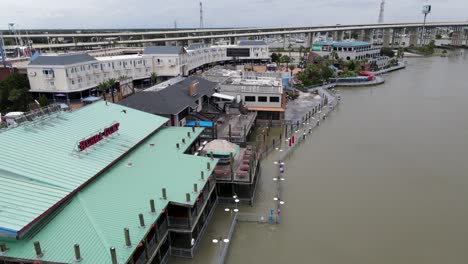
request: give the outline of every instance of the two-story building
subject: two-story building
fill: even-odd
[[[118,81],[122,79],[139,80],[147,79],[154,73],[161,78],[165,79],[177,76],[187,76],[194,72],[207,66],[230,61],[243,62],[263,62],[269,60],[269,52],[267,44],[262,41],[241,41],[236,45],[209,46],[204,44],[192,44],[187,48],[176,46],[155,46],[145,47],[143,54],[123,55],[100,57],[94,57],[84,53],[56,55],[41,55],[30,62],[27,68],[32,93],[58,94],[64,94],[68,97],[81,98],[88,95],[90,90],[94,88],[102,82],[112,78]]]
[[[250,111],[257,111],[257,119],[266,120],[280,120],[284,118],[286,100],[282,78],[281,74],[275,73],[266,73],[248,72],[241,70],[232,70],[220,67],[216,67],[203,74],[203,77],[211,81],[221,83],[218,92],[223,94],[230,95],[240,102]]]
[[[218,159],[193,155],[202,145],[199,138],[203,128],[164,127],[168,119],[122,106],[101,101],[73,111],[62,112],[59,108],[52,106],[16,118],[17,127],[0,129],[0,140],[2,144],[0,171],[0,263],[18,264],[27,263],[104,263],[121,264],[166,263],[168,256],[193,257],[213,214],[217,201],[215,178],[212,174]]]

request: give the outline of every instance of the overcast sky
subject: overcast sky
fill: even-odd
[[[179,27],[199,27],[199,0],[0,0],[2,3],[0,11],[0,29],[6,29],[8,23],[15,23],[18,28],[160,28],[173,28],[176,20]],[[204,17],[205,27],[281,26],[298,25],[317,25],[371,23],[377,22],[378,18],[380,0],[202,0],[204,7]],[[385,22],[414,22],[422,20],[421,7],[425,4],[431,4],[433,11],[428,17],[428,21],[468,21],[468,0],[386,0]]]

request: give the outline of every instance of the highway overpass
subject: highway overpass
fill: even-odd
[[[178,42],[184,44],[198,41],[211,42],[221,39],[226,39],[233,43],[240,38],[245,37],[260,38],[268,36],[282,36],[294,34],[306,34],[309,40],[307,46],[310,46],[316,33],[329,33],[334,34],[334,39],[339,39],[343,32],[357,32],[360,40],[369,41],[373,36],[375,32],[382,31],[384,45],[392,41],[391,39],[403,31],[408,32],[414,37],[409,41],[417,44],[420,38],[419,36],[423,23],[394,23],[372,24],[344,25],[297,27],[276,27],[254,28],[235,28],[213,29],[174,30],[168,31],[151,31],[131,32],[125,31],[94,33],[25,34],[14,35],[4,35],[3,38],[12,38],[19,37],[33,40],[40,38],[70,38],[74,39],[73,43],[63,43],[33,44],[33,48],[44,49],[68,49],[72,48],[85,49],[94,47],[114,45],[136,45],[147,44],[152,45],[162,43]],[[464,27],[468,27],[468,21],[453,21],[449,22],[430,22],[425,24],[425,28],[429,30],[435,28],[453,28],[456,33],[454,37],[456,44],[464,44],[463,41],[468,41]],[[140,39],[130,39],[134,36],[142,37]],[[102,38],[118,38],[111,41]]]

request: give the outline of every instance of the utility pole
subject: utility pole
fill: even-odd
[[[200,29],[203,29],[204,28],[203,13],[203,7],[202,2],[199,3],[200,9]]]
[[[380,6],[380,8],[378,22],[380,24],[384,23],[384,19],[385,5],[385,0],[382,0]],[[381,29],[380,28],[377,32],[377,37],[378,39],[381,34],[382,38],[383,40],[383,37],[384,31]]]
[[[174,22],[174,28],[177,29],[178,28],[176,19]]]
[[[6,70],[7,67],[6,62],[6,58],[4,52],[4,41],[3,34],[4,33],[0,32],[0,53],[2,61],[3,66]]]

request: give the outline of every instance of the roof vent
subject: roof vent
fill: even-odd
[[[154,143],[150,143],[149,145],[150,147],[154,147],[156,145]]]
[[[129,167],[133,167],[133,163],[131,162],[130,162],[126,164],[126,167],[131,168]]]

